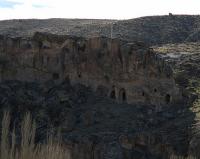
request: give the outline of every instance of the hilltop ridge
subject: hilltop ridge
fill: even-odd
[[[56,34],[61,35],[71,35],[87,37],[96,36],[100,36],[111,37],[111,24],[113,25],[112,34],[113,38],[118,38],[130,41],[142,41],[150,45],[172,43],[191,42],[195,42],[200,40],[200,15],[169,15],[161,16],[150,16],[132,19],[126,20],[110,20],[100,19],[96,20],[92,19],[47,19],[39,20],[35,19],[17,20],[12,20],[0,21],[0,35],[8,35],[14,37],[28,37],[33,36],[35,32],[44,32]]]

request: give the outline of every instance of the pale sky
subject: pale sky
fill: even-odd
[[[165,15],[170,12],[174,14],[200,14],[200,0],[0,0],[0,19],[18,19],[37,18],[41,19],[48,18],[84,18],[91,19],[89,18],[96,19],[127,19],[139,17],[143,16],[156,15]]]

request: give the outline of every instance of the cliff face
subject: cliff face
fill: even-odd
[[[191,111],[194,115],[194,120],[192,126],[191,126],[193,130],[190,136],[189,148],[189,152],[198,156],[199,156],[199,124],[199,120],[200,92],[200,66],[199,68],[200,60],[200,55],[199,46],[200,48],[199,42],[189,42],[191,43],[169,44],[157,47],[154,48],[155,51],[163,57],[165,61],[173,67],[173,72],[175,80],[177,85],[181,85],[183,89],[183,95],[184,97],[187,93],[189,96],[185,99],[188,104]]]
[[[83,38],[87,33],[78,28],[79,32],[69,32],[76,35],[82,34],[82,37],[65,35],[66,30],[62,32],[63,26],[54,26],[48,30],[56,34],[35,32],[41,24],[30,29],[29,21],[16,21],[18,29],[5,29],[5,25],[0,25],[3,33],[0,37],[0,103],[1,109],[10,108],[17,119],[26,111],[31,111],[39,126],[40,139],[44,138],[44,132],[51,122],[55,128],[60,127],[62,130],[64,143],[71,151],[72,159],[112,159],[169,158],[170,154],[186,155],[190,152],[193,154],[198,152],[198,143],[191,130],[199,113],[199,96],[200,92],[199,67],[200,60],[198,43],[180,44],[171,44],[150,48],[142,42],[129,42],[142,39],[147,42],[151,38],[150,44],[154,43],[179,42],[183,41],[190,34],[186,34],[180,39],[174,39],[174,37],[162,36],[162,32],[157,33],[157,27],[153,27],[152,32],[146,29],[148,22],[151,17],[147,17],[131,21],[135,28],[141,28],[143,32],[135,30],[133,34],[123,32],[123,38],[128,40],[111,39],[104,37],[97,37]],[[160,23],[164,23],[166,19],[172,25],[176,21],[189,20],[193,24],[197,24],[198,16],[191,18],[187,16],[170,17],[155,17],[152,27],[158,18]],[[129,25],[125,21],[116,23],[114,27],[122,25],[130,29]],[[143,37],[145,31],[152,33],[157,39],[148,36]],[[173,33],[173,28],[168,27],[168,32]],[[10,21],[6,21],[6,27],[10,27]],[[110,29],[110,25],[105,22],[104,26]],[[20,26],[24,28],[23,33],[19,31]],[[185,30],[192,30],[187,24]],[[159,37],[163,37],[163,42]]]
[[[95,91],[103,94],[117,100],[118,102],[137,103],[146,103],[159,106],[173,104],[180,102],[182,99],[181,90],[176,86],[171,67],[165,63],[165,61],[142,43],[130,43],[121,41],[117,39],[111,39],[95,37],[87,39],[74,37],[59,36],[48,34],[37,33],[30,39],[2,37],[0,42],[1,56],[1,80],[37,81],[42,82],[52,79],[56,81],[62,81],[65,79],[69,79],[72,84],[80,83],[90,87]]]

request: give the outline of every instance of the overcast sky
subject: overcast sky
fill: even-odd
[[[36,18],[41,18],[39,19],[48,18],[82,18],[111,19],[127,19],[144,16],[153,15],[164,15],[170,12],[174,14],[200,14],[200,0],[0,0],[0,19],[13,19]]]

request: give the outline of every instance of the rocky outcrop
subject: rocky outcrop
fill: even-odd
[[[171,44],[156,47],[153,49],[162,56],[165,60],[168,63],[173,67],[173,71],[174,77],[176,84],[182,87],[182,93],[185,98],[185,102],[189,107],[189,108],[193,113],[195,117],[192,126],[191,124],[192,131],[190,132],[189,143],[189,153],[192,155],[196,155],[198,159],[199,157],[199,125],[199,121],[200,93],[200,69],[199,65],[200,63],[200,59],[199,42],[195,42],[191,43]]]
[[[44,133],[50,126],[59,127],[62,129],[63,140],[67,148],[71,150],[71,155],[73,159],[85,158],[86,159],[111,159],[169,158],[170,154],[186,155],[195,149],[190,145],[196,140],[193,137],[192,126],[195,122],[195,114],[198,110],[189,108],[199,108],[196,104],[199,100],[199,82],[199,53],[193,50],[193,55],[189,52],[174,50],[167,46],[169,52],[165,52],[166,46],[150,48],[143,43],[139,42],[129,42],[117,39],[111,39],[104,37],[97,37],[87,38],[36,32],[33,36],[25,36],[15,37],[4,35],[0,36],[0,75],[1,79],[0,88],[0,97],[1,111],[5,108],[10,108],[14,117],[18,120],[24,111],[31,111],[38,124],[38,140],[44,139]],[[173,48],[179,48],[177,45]]]
[[[171,106],[163,111],[157,112],[154,106],[150,105],[131,105],[124,103],[119,104],[109,98],[99,96],[89,88],[79,84],[71,85],[68,80],[57,85],[56,81],[51,80],[44,83],[12,81],[5,81],[0,84],[0,113],[6,109],[10,110],[15,124],[19,123],[20,119],[22,119],[24,114],[28,111],[32,114],[37,123],[37,130],[36,141],[43,141],[45,138],[46,131],[53,128],[56,129],[60,129],[62,133],[63,143],[70,152],[72,159],[78,159],[82,158],[89,159],[121,159],[164,158],[169,158],[171,153],[175,153],[183,155],[187,155],[189,138],[190,126],[193,121],[193,113],[184,107]],[[17,132],[20,126],[16,126]]]
[[[103,95],[109,96],[119,102],[136,103],[147,103],[159,106],[179,103],[182,99],[182,95],[180,90],[176,85],[170,66],[166,64],[163,59],[142,43],[129,43],[116,39],[112,39],[97,37],[87,39],[74,37],[51,35],[53,34],[36,33],[32,38],[28,39],[18,38],[2,37],[0,42],[1,44],[1,80],[39,81],[42,82],[52,79],[56,81],[62,81],[65,79],[69,79],[72,84],[80,83],[90,87],[95,91]]]

